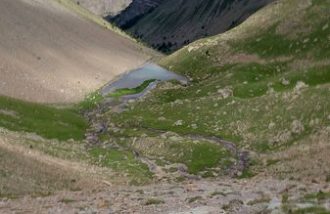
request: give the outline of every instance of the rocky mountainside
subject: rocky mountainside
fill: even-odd
[[[165,0],[133,0],[133,2],[124,10],[121,13],[114,17],[110,16],[106,17],[106,19],[114,23],[123,29],[127,29],[135,25],[138,21],[160,5]]]
[[[132,1],[132,0],[84,0],[73,0],[73,1],[97,15],[102,16],[114,16],[116,15],[126,8]]]
[[[233,0],[169,0],[165,1],[159,0],[135,0],[130,6],[119,15],[111,20],[122,28],[128,31],[133,35],[155,48],[164,52],[170,52],[201,38],[218,34],[223,32],[238,25],[257,10],[275,0],[251,0],[247,1]]]

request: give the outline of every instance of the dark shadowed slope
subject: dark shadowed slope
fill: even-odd
[[[128,7],[115,17],[109,16],[108,15],[105,19],[110,21],[114,23],[118,26],[123,29],[127,29],[134,26],[139,20],[146,16],[156,8],[164,2],[164,0],[134,0]]]
[[[167,52],[175,50],[191,42],[204,37],[221,33],[239,24],[256,11],[274,0],[251,0],[247,1],[231,0],[169,0],[165,1],[159,0],[135,0],[128,9],[122,12],[119,16],[114,19],[114,22],[121,27],[155,48]],[[154,9],[148,13],[137,16],[132,12],[141,11],[141,7],[146,5],[156,5]],[[152,2],[153,4],[147,2]]]
[[[118,74],[144,63],[149,58],[139,46],[132,41],[104,28],[73,13],[55,1],[49,0],[0,0],[0,94],[31,101],[44,102],[73,102],[79,100],[88,92],[96,89]]]

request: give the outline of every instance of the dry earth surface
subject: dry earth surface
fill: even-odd
[[[257,176],[247,179],[234,179],[227,177],[208,179],[188,179],[182,182],[168,182],[154,180],[153,184],[145,186],[130,186],[119,183],[125,180],[108,170],[90,166],[86,164],[57,159],[32,148],[28,149],[24,148],[22,142],[32,138],[38,141],[38,137],[30,134],[18,133],[1,130],[0,147],[0,155],[4,150],[10,155],[15,156],[17,171],[11,174],[11,179],[17,182],[17,186],[28,191],[43,187],[58,190],[47,195],[27,194],[17,198],[3,197],[0,201],[0,213],[7,213],[153,213],[196,213],[200,214],[207,213],[284,213],[301,208],[310,207],[321,205],[330,208],[330,200],[326,197],[319,201],[307,201],[308,195],[315,193],[330,191],[329,178],[329,172],[324,171],[330,163],[330,159],[326,154],[328,147],[329,130],[324,130],[301,142],[288,151],[282,151],[271,156],[271,158],[282,158],[278,162],[270,164],[266,171],[264,166]],[[258,161],[269,160],[270,157],[259,156]],[[28,180],[20,181],[21,176],[30,178]],[[33,182],[40,182],[39,187],[33,186]],[[307,140],[314,140],[314,145],[309,144]],[[12,162],[7,166],[13,166]],[[44,173],[38,174],[39,170]]]
[[[96,14],[100,16],[109,16],[107,15],[113,16],[117,15],[119,13],[129,5],[132,1],[132,0],[84,0],[73,0],[78,4],[79,4],[85,8]]]
[[[0,5],[0,74],[1,78],[0,89],[0,94],[30,101],[53,103],[71,103],[82,99],[85,94],[97,89],[118,74],[136,67],[149,59],[150,51],[129,40],[90,21],[74,14],[55,1],[49,0],[1,0]]]

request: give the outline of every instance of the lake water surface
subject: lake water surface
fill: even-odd
[[[128,72],[120,76],[120,77],[104,86],[101,90],[101,95],[106,95],[116,91],[116,90],[126,88],[134,88],[140,85],[147,80],[156,79],[154,80],[163,81],[176,80],[182,82],[180,83],[185,84],[189,83],[187,78],[183,76],[167,70],[155,64],[149,63],[148,63],[143,66],[137,69]],[[148,87],[145,89],[149,90],[153,88],[154,87]],[[154,85],[156,83],[154,83],[150,85]]]

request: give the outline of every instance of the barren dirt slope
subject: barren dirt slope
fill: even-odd
[[[5,95],[31,101],[44,102],[73,102],[83,98],[84,94],[99,87],[118,74],[145,62],[149,58],[137,44],[115,33],[105,29],[73,13],[52,0],[0,0],[0,95]]]
[[[95,14],[102,16],[109,16],[107,15],[113,16],[118,14],[119,13],[129,5],[132,1],[132,0],[84,0],[73,0],[73,1],[94,13]]]

